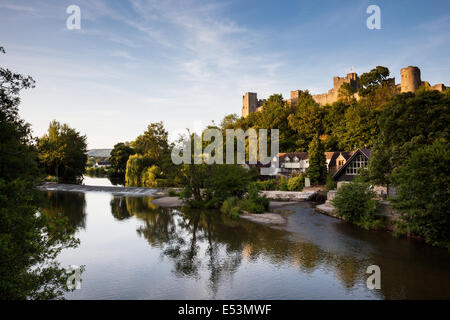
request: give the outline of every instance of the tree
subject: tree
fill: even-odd
[[[397,96],[392,100],[390,104],[381,114],[378,121],[379,125],[379,134],[369,164],[369,171],[371,179],[374,183],[382,185],[387,185],[391,184],[391,177],[394,170],[405,163],[413,151],[425,145],[430,145],[436,140],[441,138],[448,142],[450,137],[448,127],[450,120],[450,97],[447,96],[437,91],[425,91],[417,94],[411,93],[405,93]]]
[[[130,156],[127,163],[126,176],[126,185],[142,186],[143,179],[142,174],[150,167],[156,165],[160,170],[158,182],[164,186],[176,184],[179,178],[179,167],[174,165],[171,159],[171,152],[173,145],[168,143],[168,132],[166,131],[162,122],[155,123],[151,123],[143,134],[137,137],[135,141],[131,144],[136,152],[136,154]],[[133,167],[128,168],[129,164]]]
[[[389,85],[389,78],[390,72],[388,68],[382,66],[378,66],[369,72],[362,74],[359,81],[360,85],[359,92],[359,96],[364,97],[372,94],[377,88]]]
[[[86,167],[87,159],[87,149],[86,136],[82,135],[74,129],[65,124],[61,124],[55,120],[50,123],[47,134],[40,138],[38,146],[38,158],[48,174],[54,174],[58,179],[58,181],[67,182],[77,182],[81,180]]]
[[[394,209],[402,214],[402,219],[406,225],[407,230],[411,234],[422,236],[428,244],[445,247],[450,250],[450,198],[448,189],[450,185],[450,155],[448,142],[442,140],[438,140],[431,145],[424,146],[414,151],[411,156],[405,164],[395,171],[393,178],[396,188],[396,196],[393,200],[394,205]]]
[[[132,144],[136,152],[137,153],[146,157],[155,163],[157,163],[165,156],[170,155],[169,145],[168,140],[168,132],[166,131],[162,122],[155,123],[151,123],[143,134],[137,137],[135,141]]]
[[[295,131],[297,135],[297,151],[306,151],[310,142],[312,141],[314,137],[322,135],[324,131],[323,125],[324,111],[314,100],[303,97],[304,104],[300,101],[297,112],[288,116],[288,121],[291,129]]]
[[[43,214],[37,214],[39,195],[35,188],[42,180],[42,173],[38,167],[35,145],[35,140],[31,134],[30,126],[18,116],[20,101],[19,94],[20,90],[34,87],[34,80],[30,77],[25,77],[4,68],[0,68],[0,222],[0,285],[1,299],[51,299],[60,298],[67,289],[66,285],[67,275],[55,258],[62,249],[77,246],[77,240],[71,236],[70,228],[66,220],[58,217],[48,218]],[[0,46],[0,53],[5,53],[4,49]]]
[[[352,86],[347,82],[344,82],[340,87],[338,91],[338,98],[343,102],[348,104],[352,104],[356,102],[356,100],[354,96],[356,92]]]
[[[111,153],[109,160],[111,164],[111,168],[110,169],[111,175],[120,177],[125,178],[127,162],[130,156],[131,155],[135,154],[135,150],[130,146],[124,143],[117,143],[114,147]]]
[[[327,170],[325,152],[323,145],[319,137],[317,135],[312,141],[309,146],[308,152],[309,160],[309,166],[307,170],[307,174],[313,184],[323,184],[326,182],[327,174]]]

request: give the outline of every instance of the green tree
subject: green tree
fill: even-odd
[[[340,87],[338,91],[338,99],[347,104],[352,104],[356,102],[356,98],[354,96],[356,92],[352,86],[349,83],[345,82]]]
[[[67,279],[65,271],[55,259],[62,249],[77,246],[77,240],[71,236],[70,228],[66,219],[55,217],[48,218],[43,214],[37,214],[39,197],[35,187],[42,181],[42,172],[38,169],[35,140],[31,135],[30,126],[18,115],[20,102],[19,94],[20,90],[34,87],[34,80],[0,67],[0,223],[0,299],[50,299],[61,298],[67,289],[65,284]],[[4,49],[0,46],[0,53],[5,53]]]
[[[443,94],[437,91],[425,91],[417,94],[411,93],[405,93],[394,97],[390,104],[381,114],[378,121],[379,125],[379,134],[372,154],[369,163],[369,173],[372,181],[377,184],[383,185],[387,185],[391,184],[391,177],[394,170],[405,163],[413,151],[425,145],[430,145],[437,139],[443,139],[449,142],[449,131],[448,124],[450,121],[450,97]]]
[[[297,112],[288,116],[288,121],[290,126],[292,130],[296,132],[297,140],[297,150],[302,151],[306,151],[310,142],[312,141],[314,137],[322,135],[324,131],[323,125],[324,111],[314,100],[305,97],[299,103]]]
[[[389,85],[389,78],[390,72],[388,68],[382,66],[378,66],[369,72],[363,73],[360,77],[360,81],[359,96],[364,97],[373,94],[377,88]]]
[[[166,156],[170,153],[168,139],[168,133],[161,121],[156,123],[151,123],[143,134],[137,137],[135,141],[132,144],[136,152],[141,155],[146,156],[151,162],[157,163]]]
[[[39,160],[49,174],[55,175],[59,181],[66,182],[77,182],[81,180],[86,167],[87,159],[87,149],[86,136],[82,135],[74,129],[65,124],[61,124],[55,120],[50,123],[48,131],[44,136],[39,139],[38,150],[38,156]]]
[[[323,184],[326,182],[327,174],[327,170],[325,152],[324,147],[319,137],[317,135],[312,141],[309,146],[308,152],[309,160],[309,166],[307,170],[307,175],[310,179],[312,184]]]
[[[134,149],[130,146],[124,143],[117,143],[114,147],[111,153],[109,160],[111,164],[111,168],[110,169],[111,175],[119,176],[125,179],[126,168],[127,162],[130,156],[131,155],[135,154]]]
[[[396,188],[396,195],[393,199],[394,207],[396,211],[402,213],[402,220],[406,223],[407,230],[410,234],[422,236],[429,244],[445,247],[450,250],[450,197],[449,193],[450,179],[450,155],[448,143],[441,141],[437,141],[430,145],[424,146],[414,151],[404,165],[403,165],[395,171],[393,178]]]

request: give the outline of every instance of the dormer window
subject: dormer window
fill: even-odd
[[[299,158],[298,157],[294,157],[293,161],[294,159],[294,162],[298,162],[299,160]]]
[[[285,162],[290,162],[290,158],[288,157],[286,157],[285,160]]]

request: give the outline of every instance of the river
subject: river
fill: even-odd
[[[75,234],[81,241],[79,248],[63,250],[58,259],[64,265],[84,265],[81,288],[67,294],[66,299],[450,299],[450,253],[446,250],[435,248],[413,240],[397,239],[387,232],[365,231],[334,218],[315,212],[311,203],[305,202],[286,207],[288,219],[286,226],[276,228],[264,226],[247,221],[228,218],[216,211],[160,208],[152,204],[150,197],[117,196],[104,192],[76,192],[48,191],[44,193],[49,200],[41,210],[48,215],[63,213],[76,229]],[[366,268],[371,265],[378,265],[381,270],[381,289],[368,290]]]

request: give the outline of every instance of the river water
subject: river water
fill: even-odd
[[[288,217],[287,226],[280,228],[273,228],[242,220],[230,219],[215,211],[160,208],[152,204],[149,197],[125,197],[103,192],[89,192],[83,193],[51,191],[44,193],[49,201],[41,210],[47,215],[62,213],[68,217],[81,243],[78,248],[64,250],[59,257],[63,266],[84,265],[86,269],[82,275],[81,289],[67,294],[66,299],[450,299],[450,253],[442,249],[434,248],[417,241],[395,238],[389,233],[362,230],[339,220],[315,212],[311,203],[301,203],[284,208]],[[378,265],[381,270],[381,289],[368,290],[366,283],[367,277],[366,270],[369,265]]]

